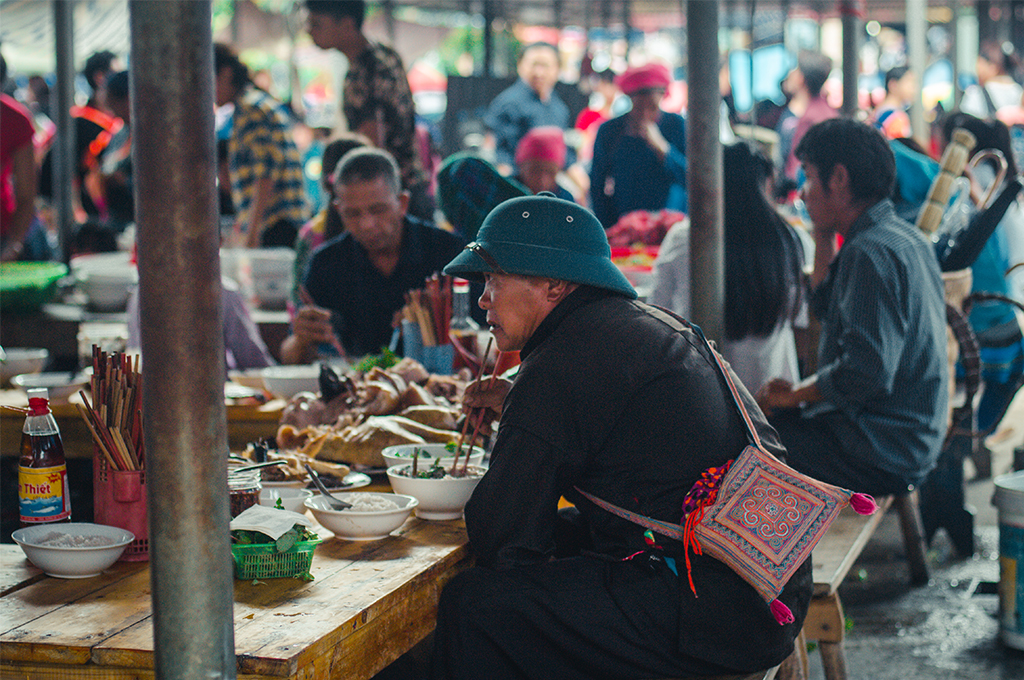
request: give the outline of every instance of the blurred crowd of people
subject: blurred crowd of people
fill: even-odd
[[[471,239],[477,226],[446,207],[441,197],[548,192],[591,209],[607,230],[638,212],[687,211],[686,116],[663,107],[676,76],[671,68],[654,60],[621,72],[587,69],[579,86],[590,95],[588,104],[574,119],[555,89],[561,68],[559,47],[542,41],[522,46],[514,83],[491,101],[482,120],[489,132],[478,159],[489,171],[474,175],[476,186],[468,186],[463,175],[442,172],[435,143],[417,117],[404,65],[396,50],[368,38],[363,31],[366,3],[306,0],[307,30],[314,44],[347,57],[342,110],[347,130],[309,129],[290,109],[254,82],[253,75],[229,44],[215,45],[215,104],[225,112],[217,132],[223,244],[230,248],[287,247],[296,251],[291,298],[293,332],[279,353],[285,361],[310,361],[321,351],[357,354],[373,351],[388,331],[401,291],[358,341],[327,281],[356,270],[346,258],[358,255],[360,293],[368,301],[384,287],[416,286],[436,263],[427,256],[410,277],[411,262],[440,227],[453,244]],[[806,323],[808,295],[799,272],[811,269],[815,252],[800,190],[807,178],[796,152],[809,128],[840,115],[823,94],[834,65],[825,54],[803,50],[780,86],[786,102],[756,108],[756,123],[769,129],[754,140],[736,141],[727,67],[723,67],[728,342],[725,351],[736,367],[751,364],[751,373],[742,377],[756,390],[771,376],[798,379],[791,328]],[[934,176],[952,124],[974,130],[981,151],[994,149],[1003,158],[1002,182],[1018,174],[1024,127],[1024,107],[1019,56],[1007,44],[983,43],[977,61],[977,83],[966,90],[959,110],[942,115],[932,127],[946,135],[912,130],[908,108],[921,95],[914,74],[905,63],[885,73],[883,98],[860,118],[889,139],[899,168],[893,199],[900,216],[913,219]],[[86,59],[82,74],[91,92],[87,101],[71,109],[77,140],[72,179],[76,232],[67,249],[73,254],[130,247],[134,220],[129,77],[119,56],[102,50]],[[3,95],[3,261],[52,258],[56,254],[46,199],[52,199],[53,110],[44,78],[30,77],[21,102]],[[688,223],[684,220],[669,232],[653,271],[652,299],[684,315],[689,314]],[[986,260],[1008,267],[1024,259],[1022,212],[1016,201],[998,228]],[[385,168],[357,172],[342,183],[346,157],[367,159],[367,149],[378,149],[398,168],[399,185],[392,187]],[[1006,277],[975,276],[976,286],[1024,299],[1024,273]],[[309,190],[305,155],[320,154],[320,173]],[[992,181],[982,166],[975,181]]]

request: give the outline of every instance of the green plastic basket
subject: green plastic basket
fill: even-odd
[[[315,547],[323,541],[319,539],[297,542],[288,552],[277,552],[274,543],[244,545],[232,545],[235,577],[244,580],[295,577],[309,572]]]
[[[68,273],[67,265],[57,262],[12,262],[0,264],[0,309],[6,312],[24,313],[33,312],[52,299],[56,291],[58,281]]]

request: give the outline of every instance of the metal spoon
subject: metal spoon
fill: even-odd
[[[317,487],[335,510],[342,510],[353,507],[352,505],[336,498],[330,493],[320,479],[318,474],[314,471],[308,463],[304,465],[311,477]]]

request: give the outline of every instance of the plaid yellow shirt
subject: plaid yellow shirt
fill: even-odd
[[[278,102],[262,91],[249,87],[236,99],[229,145],[230,173],[232,185],[232,198],[236,208],[238,220],[246,231],[253,222],[252,212],[258,180],[268,176],[273,182],[273,192],[266,207],[262,224],[265,228],[283,219],[300,226],[307,218],[300,155],[290,133],[290,125]]]

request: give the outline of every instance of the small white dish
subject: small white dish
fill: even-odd
[[[312,490],[301,488],[281,487],[283,488],[265,488],[261,489],[259,501],[261,505],[272,507],[276,507],[277,500],[280,499],[284,509],[289,511],[301,513],[305,512],[304,501],[314,495]]]
[[[439,466],[450,469],[454,462],[454,454],[447,449],[447,444],[429,443],[425,444],[404,444],[386,447],[381,451],[387,467],[396,465],[411,464],[415,450],[419,449],[418,469],[424,469],[433,465],[439,456],[440,458]],[[485,454],[484,449],[475,446],[469,456],[469,465],[481,465]],[[464,464],[467,451],[463,451],[459,458],[460,467]]]
[[[133,533],[120,528],[90,523],[63,523],[26,527],[13,531],[12,537],[21,547],[30,561],[50,576],[73,579],[86,578],[98,575],[117,561],[125,549],[135,538]]]
[[[448,477],[440,479],[409,477],[399,473],[411,470],[411,463],[388,467],[387,474],[392,487],[397,493],[410,495],[416,498],[419,502],[416,512],[417,517],[428,520],[448,520],[461,518],[464,508],[475,488],[487,471],[486,467],[469,465],[468,470],[470,474],[464,477]]]
[[[355,541],[379,540],[386,537],[405,522],[418,504],[417,499],[407,495],[388,493],[361,493],[333,493],[334,498],[347,502],[353,502],[357,496],[364,495],[381,497],[392,501],[399,507],[385,510],[359,511],[354,509],[334,510],[324,496],[318,495],[306,500],[305,505],[313,514],[317,522],[330,531],[338,538]]]
[[[49,401],[64,401],[87,385],[90,379],[89,374],[84,372],[75,373],[65,372],[47,372],[45,373],[33,373],[18,375],[11,379],[11,384],[27,392],[32,389],[45,388],[48,392]]]

